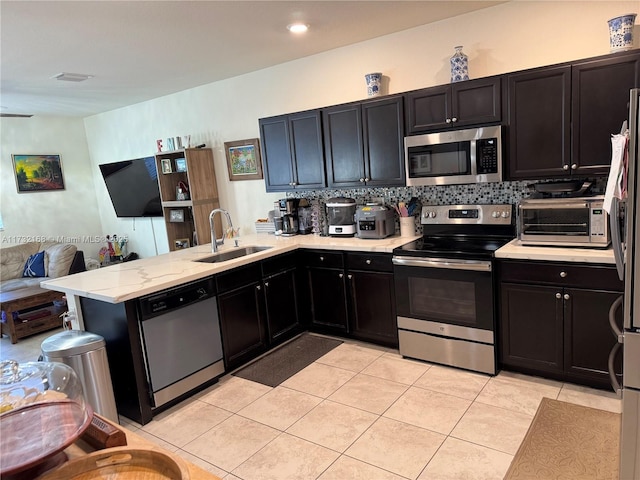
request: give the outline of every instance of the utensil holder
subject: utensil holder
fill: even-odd
[[[415,223],[413,215],[408,217],[400,217],[400,235],[403,237],[410,237],[415,236]]]

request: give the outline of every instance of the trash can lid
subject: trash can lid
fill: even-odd
[[[49,337],[42,342],[41,347],[43,355],[50,357],[59,357],[71,355],[76,355],[99,349],[105,346],[105,341],[102,336],[89,332],[77,330],[68,330],[56,334]]]

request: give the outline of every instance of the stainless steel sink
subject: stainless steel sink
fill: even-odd
[[[211,255],[211,256],[199,259],[194,261],[200,262],[211,263],[217,263],[226,261],[255,253],[266,250],[273,247],[267,246],[250,246],[248,247],[241,247]]]

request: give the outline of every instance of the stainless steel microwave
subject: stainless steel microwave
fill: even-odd
[[[594,197],[527,199],[521,200],[518,207],[518,237],[523,245],[567,246],[597,248],[606,248],[610,242],[609,216],[603,208],[603,195]]]
[[[405,137],[404,142],[406,174],[406,186],[441,185],[478,183],[485,182],[500,182],[502,178],[502,135],[501,126],[493,126],[443,132]]]

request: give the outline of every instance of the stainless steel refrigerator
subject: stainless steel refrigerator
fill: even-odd
[[[618,336],[623,352],[622,404],[622,418],[620,460],[620,479],[640,479],[640,244],[640,218],[640,184],[638,180],[640,167],[638,160],[640,148],[638,141],[638,129],[640,125],[640,113],[638,108],[640,101],[640,89],[632,89],[630,95],[627,187],[627,197],[623,204],[624,215],[611,215],[617,219],[623,218],[624,222],[622,228],[612,225],[612,237],[619,236],[612,239],[619,274],[624,281],[624,297],[614,302],[610,315],[612,326],[616,308],[621,305],[623,309],[623,329]],[[612,362],[613,352],[610,362],[610,371]],[[611,383],[615,383],[614,374]]]

